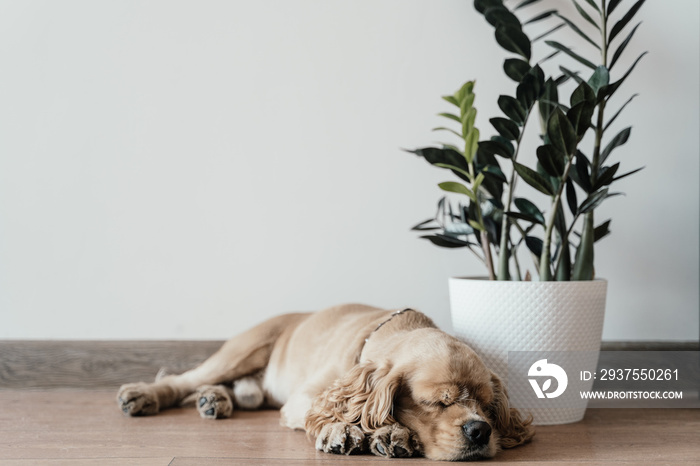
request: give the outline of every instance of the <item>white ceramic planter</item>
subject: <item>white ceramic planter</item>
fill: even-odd
[[[474,348],[488,366],[502,378],[508,381],[508,351],[551,351],[570,352],[570,359],[583,354],[590,360],[592,353],[596,363],[601,341],[607,285],[606,280],[559,282],[520,282],[465,278],[450,278],[449,283],[452,321],[455,334]],[[570,423],[580,421],[585,414],[586,402],[579,402],[575,406],[529,409],[537,425]],[[513,404],[524,394],[517,391],[530,390],[530,386],[508,384],[510,398]],[[581,386],[590,390],[591,381]]]

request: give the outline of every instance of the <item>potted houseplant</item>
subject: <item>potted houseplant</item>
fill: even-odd
[[[540,0],[474,0],[475,9],[494,27],[496,41],[512,55],[503,64],[504,73],[516,83],[514,95],[499,95],[497,103],[503,114],[490,119],[495,135],[484,140],[475,125],[476,116],[474,82],[469,80],[455,94],[443,97],[454,110],[439,114],[451,123],[438,129],[453,132],[461,142],[410,151],[433,165],[450,171],[458,179],[440,183],[440,189],[460,195],[458,201],[441,198],[436,216],[413,227],[436,246],[467,249],[484,263],[489,279],[450,278],[450,296],[455,333],[469,342],[496,372],[507,378],[508,351],[531,351],[594,352],[596,360],[600,348],[607,282],[596,278],[594,266],[594,243],[609,234],[610,220],[598,221],[595,208],[615,194],[610,185],[640,169],[623,173],[610,155],[630,138],[630,127],[611,133],[610,128],[636,94],[614,108],[607,106],[644,54],[622,73],[616,65],[639,27],[631,22],[645,0],[637,0],[624,12],[620,0],[573,0],[577,16],[568,18],[553,9],[541,9]],[[534,412],[536,424],[572,423],[584,417],[585,405]],[[533,168],[523,164],[519,155],[525,131],[539,128],[542,145],[536,148],[537,163]],[[558,30],[569,27],[581,41],[581,52],[556,40]],[[556,19],[554,27],[532,39],[528,36],[528,24]],[[517,184],[526,183],[538,192],[533,200],[518,195]],[[525,272],[522,256],[528,253],[534,259],[534,273]],[[534,63],[532,51],[535,46],[547,50],[544,58]],[[528,15],[529,20],[523,23],[518,16]]]

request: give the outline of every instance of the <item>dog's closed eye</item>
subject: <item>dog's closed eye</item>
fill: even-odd
[[[453,404],[452,402],[447,402],[440,400],[419,400],[419,404],[428,408],[437,409],[443,409]]]

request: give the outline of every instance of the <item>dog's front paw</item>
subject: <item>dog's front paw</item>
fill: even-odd
[[[117,400],[119,406],[123,413],[131,416],[142,415],[150,415],[159,413],[159,404],[157,395],[154,389],[145,383],[132,383],[123,385],[118,391]]]
[[[408,429],[398,424],[382,427],[373,433],[370,442],[370,451],[375,455],[387,457],[411,457],[416,452],[420,450],[420,445],[415,435]]]
[[[316,449],[327,453],[342,454],[348,455],[354,452],[360,452],[364,450],[365,444],[365,436],[359,427],[342,423],[332,423],[324,426],[321,431],[316,440]]]
[[[228,391],[224,386],[218,385],[206,385],[198,388],[195,399],[197,408],[201,417],[208,419],[227,418],[231,416],[233,411],[233,404],[232,399]]]

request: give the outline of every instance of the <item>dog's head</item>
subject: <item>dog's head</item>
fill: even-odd
[[[524,420],[517,411],[509,406],[507,394],[501,380],[487,368],[473,350],[462,342],[436,329],[425,328],[400,335],[395,341],[389,342],[382,357],[359,364],[329,390],[334,403],[334,418],[343,417],[346,423],[359,423],[365,432],[372,432],[384,425],[397,422],[408,428],[417,435],[422,453],[429,459],[452,461],[493,457],[500,448],[510,448],[529,441],[535,433],[528,420]]]

